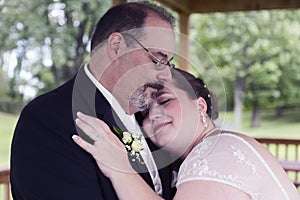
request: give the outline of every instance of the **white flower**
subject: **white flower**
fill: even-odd
[[[141,140],[141,136],[139,135],[130,133],[126,131],[122,131],[122,130],[114,126],[113,125],[113,130],[114,130],[118,137],[124,144],[129,156],[132,161],[136,161],[136,159],[139,163],[144,164],[144,163],[141,157],[140,152],[143,148],[143,146]]]
[[[132,140],[132,135],[128,132],[123,132],[123,136],[122,140],[124,144],[128,144],[132,142],[133,138]]]
[[[133,151],[137,152],[137,153],[141,151],[143,148],[143,146],[140,140],[134,140],[131,145]]]

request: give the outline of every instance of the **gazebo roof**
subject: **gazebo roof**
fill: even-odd
[[[262,10],[279,9],[296,9],[300,8],[300,0],[155,0],[161,3],[172,9],[177,12],[189,14],[196,13],[223,12],[240,11]]]

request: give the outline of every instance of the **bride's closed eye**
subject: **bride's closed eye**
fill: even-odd
[[[163,106],[167,105],[175,99],[175,97],[174,97],[170,94],[164,94],[160,96],[157,98],[157,104],[160,105],[165,105]]]
[[[165,99],[158,102],[159,105],[164,105],[169,103],[171,99]]]
[[[174,98],[164,97],[162,98],[158,98],[157,100],[157,104],[163,106],[165,106],[169,104],[173,99]],[[147,109],[141,112],[141,113],[143,117],[143,119],[147,119],[149,117],[149,113],[150,109]]]

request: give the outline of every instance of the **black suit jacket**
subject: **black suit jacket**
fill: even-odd
[[[115,126],[123,128],[117,117],[113,115],[113,110],[101,93],[97,90],[81,69],[75,77],[60,87],[46,94],[40,96],[28,104],[23,110],[21,114],[14,133],[11,149],[11,186],[13,198],[17,200],[82,200],[86,199],[91,200],[118,199],[110,180],[103,175],[91,155],[87,153],[75,144],[71,138],[72,135],[78,133],[74,123],[74,116],[78,110],[88,114],[93,115],[105,121],[110,127]],[[163,197],[167,199],[171,199],[173,192],[170,187],[171,183],[171,171],[167,168],[163,168],[159,170],[163,186]],[[148,173],[140,174],[148,184],[153,188],[152,182]]]

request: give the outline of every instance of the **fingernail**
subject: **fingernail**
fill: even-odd
[[[78,140],[78,136],[76,135],[72,135],[72,139],[74,140]]]
[[[77,112],[77,116],[81,116],[83,114],[81,112]]]

